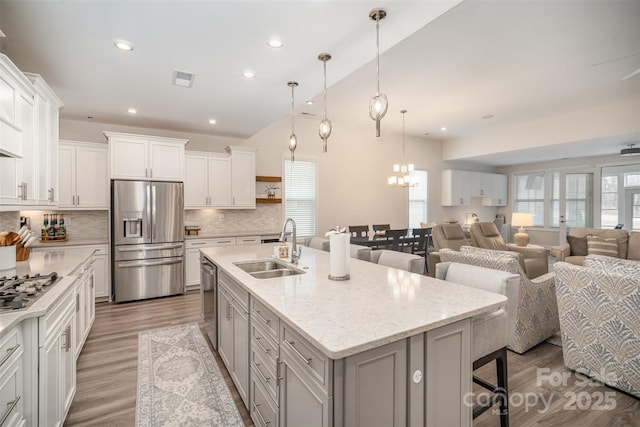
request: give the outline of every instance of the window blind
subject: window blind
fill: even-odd
[[[297,237],[311,237],[316,235],[316,162],[308,160],[296,160],[293,162],[285,158],[284,165],[284,206],[285,218],[291,218],[296,222],[297,230]]]

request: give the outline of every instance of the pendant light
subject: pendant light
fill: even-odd
[[[380,137],[380,122],[387,112],[388,106],[388,101],[387,96],[380,92],[379,77],[379,21],[385,18],[387,14],[384,9],[378,8],[370,11],[369,18],[376,21],[376,65],[377,85],[376,94],[371,100],[369,108],[369,114],[372,120],[376,120],[376,137]]]
[[[288,143],[291,154],[291,161],[294,162],[294,153],[297,146],[297,138],[295,134],[294,119],[294,88],[298,86],[298,83],[295,81],[290,81],[286,84],[291,88],[291,132]]]
[[[331,122],[327,117],[326,111],[327,107],[326,98],[326,62],[331,59],[331,55],[327,53],[322,53],[318,55],[318,59],[323,62],[324,85],[323,86],[323,100],[324,108],[323,119],[320,124],[319,129],[319,135],[323,141],[323,152],[327,153],[327,140],[330,135],[332,130],[332,126]]]
[[[402,148],[403,164],[394,164],[393,168],[394,174],[388,178],[388,184],[403,187],[412,187],[418,184],[412,181],[411,174],[414,170],[414,164],[406,164],[405,159],[405,114],[408,110],[401,110],[403,123],[402,138]]]

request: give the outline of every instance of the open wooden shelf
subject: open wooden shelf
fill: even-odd
[[[256,176],[256,181],[259,182],[281,182],[282,180],[282,178],[278,176]]]
[[[275,204],[282,203],[282,199],[280,198],[256,198],[256,203],[259,204]]]

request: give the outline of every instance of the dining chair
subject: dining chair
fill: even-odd
[[[412,235],[414,238],[411,245],[411,253],[425,257],[426,257],[427,253],[428,242],[431,234],[431,228],[413,228],[412,231]]]
[[[402,251],[402,240],[407,234],[407,229],[395,229],[393,230],[389,229],[385,231],[385,236],[388,241],[391,241],[390,249],[394,251]]]
[[[369,226],[367,225],[360,225],[358,226],[349,226],[349,232],[351,233],[351,237],[362,238],[368,238]]]

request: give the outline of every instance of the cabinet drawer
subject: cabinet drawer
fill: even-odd
[[[39,346],[44,347],[47,339],[56,329],[60,323],[64,320],[63,318],[69,308],[75,311],[75,280],[73,285],[69,286],[64,295],[57,304],[53,307],[43,316],[39,318]],[[55,286],[62,286],[62,283],[59,283]]]
[[[14,362],[1,371],[0,380],[0,419],[6,418],[3,426],[14,426],[21,425],[24,417],[23,404],[24,398],[22,384],[22,365],[21,360],[15,360]]]
[[[274,313],[261,303],[254,298],[251,298],[251,316],[252,324],[259,325],[263,330],[267,332],[274,341],[278,342],[278,338],[279,318]]]
[[[223,271],[219,270],[218,273],[218,279],[220,284],[226,288],[231,295],[240,305],[246,312],[249,312],[249,293],[240,285],[227,274]]]
[[[285,325],[281,329],[281,335],[282,339],[280,347],[280,351],[286,351],[291,358],[297,361],[302,369],[327,392],[329,392],[330,373],[329,371],[331,366],[330,359],[324,355],[296,332]]]
[[[197,249],[209,247],[222,246],[228,246],[233,244],[228,242],[232,242],[234,238],[221,238],[219,239],[193,239],[185,240],[185,245],[187,249],[191,248],[192,249]]]
[[[260,244],[261,242],[261,237],[259,236],[244,236],[242,237],[236,237],[236,244],[239,245],[245,245]]]
[[[262,356],[265,361],[271,362],[272,366],[275,368],[277,362],[278,352],[278,346],[273,340],[269,339],[267,335],[259,328],[252,324],[251,329],[251,334],[252,348],[258,353]]]
[[[23,350],[22,343],[22,331],[20,326],[18,325],[0,339],[0,370],[6,365],[10,363],[10,361],[22,354]]]
[[[221,238],[211,239],[210,241],[210,245],[213,246],[235,246],[236,244],[236,238],[234,237],[224,237],[226,238]]]
[[[251,362],[251,367],[253,371],[253,380],[261,383],[271,396],[275,402],[277,399],[276,385],[277,381],[276,372],[277,372],[276,365],[271,360],[267,361],[259,354],[255,347],[252,347]]]
[[[261,385],[260,383],[254,380],[256,375],[254,371],[252,373],[251,392],[253,397],[250,412],[251,417],[256,426],[267,427],[277,427],[277,410],[275,404]]]

